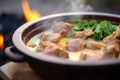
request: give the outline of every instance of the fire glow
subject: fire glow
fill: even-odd
[[[0,34],[0,50],[3,50],[4,48],[4,38],[3,34]]]
[[[27,0],[22,0],[22,6],[24,15],[27,22],[34,20],[35,20],[41,17],[40,13],[39,12],[35,10],[31,10],[29,4]]]

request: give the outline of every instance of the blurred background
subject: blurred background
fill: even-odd
[[[79,11],[94,11],[101,12],[114,13],[119,14],[120,12],[120,0],[28,0],[29,4],[32,9],[36,9],[37,10],[44,16],[50,14],[64,12]],[[23,0],[0,0],[0,14],[5,12],[10,13],[23,14],[22,5],[21,5]]]
[[[38,18],[48,15],[55,14],[55,13],[72,12],[102,12],[116,14],[120,15],[120,0],[0,0],[0,66],[4,65],[5,63],[9,62],[9,61],[5,55],[4,52],[5,47],[12,45],[12,36],[14,32],[18,27],[27,22],[35,19]],[[31,17],[32,16],[34,17]]]

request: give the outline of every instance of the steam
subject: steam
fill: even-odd
[[[92,12],[93,10],[93,9],[90,5],[86,3],[86,0],[64,0],[60,1],[62,0],[59,1],[57,0],[55,3],[56,8],[55,6],[53,11],[55,11],[52,13],[66,12],[90,12],[88,11]]]
[[[50,0],[49,5],[47,3],[46,5],[48,5],[43,8],[48,11],[46,11],[48,15],[49,13],[51,15],[52,14],[53,15],[57,13],[72,12],[92,12],[93,10],[93,8],[88,4],[86,4],[86,0]],[[51,18],[50,20],[47,20],[42,23],[42,27],[40,28],[44,28],[47,29],[51,28],[51,24],[52,25],[54,20],[59,22],[60,21],[64,21],[64,20],[69,22],[70,19],[70,22],[74,22],[75,21],[79,18],[83,16],[81,15],[77,15],[79,16],[75,15],[77,16],[67,17],[67,21],[64,17],[55,18],[52,22]],[[49,0],[46,0],[48,1],[49,1]],[[49,6],[49,8],[47,7]],[[39,27],[39,24],[38,25]],[[48,28],[45,28],[46,27]]]
[[[74,12],[82,11],[81,12],[93,11],[92,7],[84,2],[86,1],[84,0],[66,0],[67,4],[68,2],[69,11]]]

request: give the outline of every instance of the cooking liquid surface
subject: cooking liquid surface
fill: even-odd
[[[37,48],[39,44],[41,35],[43,33],[40,33],[30,39],[27,44],[27,46],[30,50],[35,51],[36,51]],[[72,52],[68,51],[69,55],[68,53],[69,57],[69,60],[79,61],[80,59],[80,55],[83,51],[84,52],[88,54],[90,54],[94,51],[89,49],[84,49],[82,50],[81,50],[77,52]],[[66,39],[67,39],[67,38],[66,37]]]

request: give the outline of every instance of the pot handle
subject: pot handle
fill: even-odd
[[[5,53],[7,57],[11,60],[15,62],[24,62],[25,60],[25,55],[21,54],[23,53],[21,52],[13,46],[8,46],[10,47],[5,48]]]

